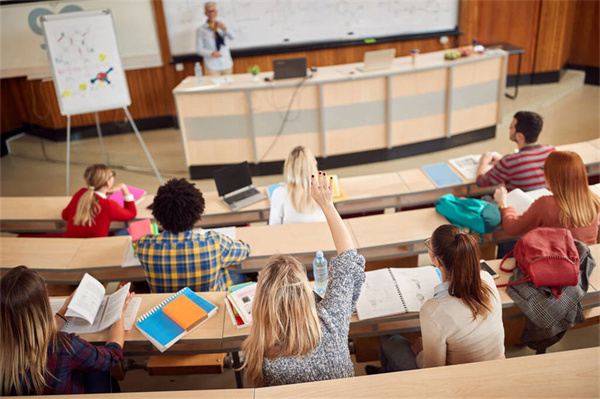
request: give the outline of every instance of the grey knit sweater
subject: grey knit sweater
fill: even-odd
[[[356,248],[344,252],[331,260],[328,272],[328,279],[327,290],[322,301],[317,304],[317,310],[321,326],[321,340],[313,352],[303,357],[284,357],[273,360],[265,359],[263,363],[263,374],[265,386],[279,385],[350,377],[354,377],[354,370],[348,347],[349,322],[362,288],[365,278],[364,270],[365,260],[363,256],[357,254]]]

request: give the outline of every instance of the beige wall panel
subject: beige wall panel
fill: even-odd
[[[452,83],[454,88],[472,85],[490,81],[498,80],[502,71],[502,64],[503,58],[497,58],[478,62],[467,63],[469,64],[455,66],[453,69],[453,76]]]
[[[416,118],[392,122],[392,146],[397,146],[411,143],[420,142],[446,137],[445,131],[446,129],[446,119],[444,114],[440,114],[436,115],[419,118]]]
[[[345,82],[327,83],[323,85],[323,98],[324,106],[332,106],[343,105],[385,100],[387,95],[387,85],[385,77],[352,80]]]
[[[319,132],[314,133],[288,134],[279,136],[277,139],[273,136],[256,138],[257,151],[257,155],[260,162],[285,160],[288,155],[295,146],[304,146],[310,149],[316,157],[322,155],[321,148],[321,140]],[[265,153],[272,144],[275,139],[276,141],[265,158]]]
[[[326,152],[328,156],[349,153],[385,148],[387,147],[386,126],[383,124],[379,125],[336,130],[326,132]]]
[[[280,112],[285,113],[288,108],[288,105],[296,89],[292,87],[287,88],[271,88],[263,90],[251,90],[252,106],[254,113],[269,112]],[[291,110],[308,109],[315,109],[319,107],[318,86],[314,85],[309,85],[299,88],[295,98],[291,106]]]
[[[443,91],[447,90],[447,78],[448,68],[441,68],[437,69],[407,74],[400,74],[392,76],[392,97],[397,97],[408,96],[432,92]]]
[[[252,147],[252,141],[249,139],[229,140],[193,141],[187,143],[188,159],[189,165],[209,165],[214,164],[237,163],[247,160],[249,162],[254,162]]]
[[[451,135],[463,133],[490,126],[495,126],[497,122],[497,111],[498,103],[494,102],[462,110],[452,112],[451,121]]]
[[[178,115],[181,120],[187,117],[216,116],[236,115],[248,113],[247,100],[245,91],[232,91],[230,92],[214,92],[202,94],[195,93],[191,94],[177,94],[177,101]]]

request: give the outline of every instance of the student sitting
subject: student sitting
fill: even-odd
[[[491,186],[502,184],[506,186],[509,191],[518,188],[524,191],[529,191],[546,187],[542,167],[548,154],[555,149],[551,146],[538,144],[537,140],[542,129],[543,123],[541,116],[533,112],[521,111],[516,113],[510,126],[509,139],[517,143],[518,152],[500,157],[496,156],[489,152],[482,154],[477,173],[477,185],[482,186]]]
[[[0,364],[0,378],[2,386],[2,395],[67,394],[110,392],[110,371],[119,365],[123,357],[124,331],[124,312],[132,297],[132,293],[128,294],[121,318],[110,327],[107,343],[104,348],[99,348],[73,334],[59,332],[66,322],[65,313],[72,295],[65,302],[61,309],[53,316],[44,280],[36,272],[24,266],[20,266],[10,270],[0,281],[0,311],[2,315],[0,333],[0,351],[2,360]]]
[[[242,346],[246,356],[244,367],[248,367],[247,374],[248,380],[257,387],[351,377],[355,374],[348,347],[349,323],[364,281],[364,258],[356,253],[351,236],[332,203],[333,192],[330,180],[322,173],[312,180],[312,196],[325,214],[338,254],[331,262],[329,268],[327,290],[322,300],[317,305],[306,275],[305,267],[293,257],[282,255],[273,256],[259,274],[252,310],[253,322],[248,337]]]
[[[203,234],[191,230],[200,219],[205,207],[205,201],[201,192],[191,183],[184,179],[172,179],[159,188],[152,205],[152,215],[165,230],[157,236],[144,236],[139,239],[137,245],[137,254],[145,273],[147,281],[152,292],[159,293],[175,292],[187,286],[196,291],[225,291],[232,283],[227,267],[241,262],[246,259],[250,251],[250,246],[238,240],[233,240],[222,234],[210,230]]]
[[[88,167],[83,174],[87,187],[79,190],[73,197],[68,205],[62,212],[62,219],[68,221],[65,236],[71,238],[107,237],[109,233],[111,221],[128,221],[134,218],[137,212],[133,196],[124,183],[114,185],[115,172],[103,164],[96,164]],[[125,208],[114,201],[108,199],[107,196],[120,190],[123,192]]]
[[[284,165],[284,172],[286,184],[275,189],[270,199],[271,203],[269,225],[315,222],[324,222],[325,218],[324,214],[311,197],[310,188],[310,177],[317,172],[317,162],[311,151],[307,148],[300,146],[294,148],[287,158]]]
[[[510,235],[519,236],[537,227],[564,227],[570,230],[574,238],[588,245],[597,244],[598,229],[600,221],[600,199],[589,188],[585,166],[581,158],[576,152],[551,152],[546,161],[544,167],[544,176],[553,195],[540,197],[533,203],[523,215],[518,216],[514,208],[506,206],[507,194],[505,187],[501,187],[496,190],[494,197],[501,210],[502,218],[502,228]]]
[[[382,370],[375,370],[368,366],[367,373],[382,371],[387,372],[500,359],[504,359],[504,332],[502,320],[502,307],[498,291],[492,277],[480,268],[478,244],[475,238],[454,225],[442,225],[435,230],[431,238],[425,242],[431,260],[441,271],[443,283],[435,287],[434,297],[423,304],[420,311],[420,322],[422,337],[412,345],[404,338],[398,335],[383,337],[381,343],[381,358]]]

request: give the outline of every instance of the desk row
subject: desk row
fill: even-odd
[[[442,187],[438,187],[430,180],[422,169],[411,169],[402,171],[352,177],[340,178],[340,186],[346,195],[335,204],[340,214],[347,214],[376,211],[380,211],[386,208],[395,208],[408,207],[434,203],[440,196],[449,193],[459,196],[472,196],[492,192],[491,188],[479,188],[472,180],[466,179],[457,171],[462,183]],[[2,197],[0,201],[0,230],[5,231],[51,231],[64,229],[64,223],[61,218],[61,212],[69,202],[70,197]],[[233,213],[219,198],[217,192],[203,192],[206,203],[206,209],[199,226],[210,226],[236,225],[259,221],[269,220],[269,201],[265,199]],[[600,138],[595,140],[560,146],[556,146],[557,150],[578,152],[592,175],[599,173],[595,169],[600,163]],[[147,195],[138,205],[137,219],[153,218],[151,212],[147,207],[152,203],[154,195]],[[259,187],[260,191],[266,193],[266,187]]]

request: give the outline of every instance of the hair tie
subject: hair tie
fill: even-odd
[[[468,233],[461,232],[457,234],[456,234],[454,238],[454,242],[455,244],[458,243],[458,240],[460,236],[465,235]]]
[[[88,188],[86,189],[91,190],[89,189],[94,190],[95,190],[95,187],[93,186],[88,186]]]

